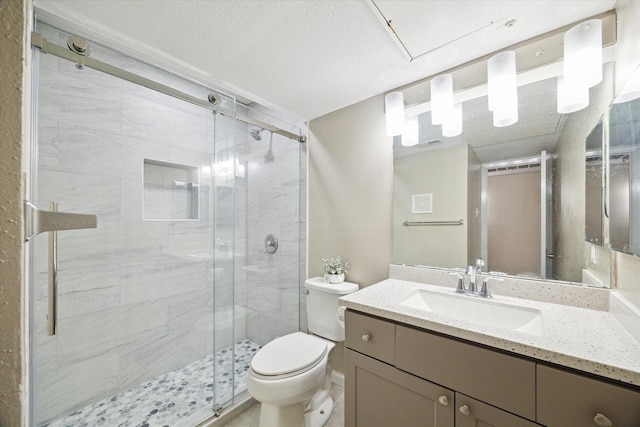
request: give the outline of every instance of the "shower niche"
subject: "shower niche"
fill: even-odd
[[[199,220],[199,210],[200,188],[197,167],[148,159],[144,159],[143,196],[143,219],[148,220]]]

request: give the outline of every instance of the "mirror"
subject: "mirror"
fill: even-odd
[[[603,234],[603,117],[601,117],[598,123],[589,134],[586,140],[585,149],[585,241],[602,246],[604,241]]]
[[[609,233],[610,245],[612,249],[634,255],[640,256],[640,98],[625,102],[617,102],[612,105],[609,115],[609,158],[608,162],[609,176]]]
[[[394,139],[393,263],[439,267],[463,267],[481,256],[487,263],[483,271],[499,271],[514,275],[580,282],[586,262],[588,247],[584,240],[585,208],[585,142],[589,133],[609,106],[613,97],[613,63],[606,63],[603,70],[604,79],[599,85],[590,89],[590,106],[573,114],[556,113],[556,78],[550,78],[518,87],[519,120],[516,124],[502,128],[494,127],[486,96],[465,101],[463,105],[463,134],[452,138],[441,137],[441,126],[432,126],[430,112],[419,114],[419,145],[403,147],[399,136]],[[430,212],[412,210],[412,200],[419,195],[430,195]],[[521,263],[526,254],[528,261]]]

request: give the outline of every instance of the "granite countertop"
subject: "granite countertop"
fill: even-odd
[[[545,333],[539,335],[482,325],[398,304],[413,291],[421,289],[454,294],[454,288],[393,279],[388,279],[340,298],[340,304],[350,309],[489,346],[543,361],[635,385],[640,387],[640,345],[610,312],[495,295],[491,301],[516,305],[541,310]],[[460,296],[460,298],[475,298],[472,296]]]

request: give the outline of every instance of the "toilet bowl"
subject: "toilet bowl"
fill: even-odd
[[[322,393],[330,352],[335,345],[320,338],[297,332],[276,339],[267,344],[254,356],[249,373],[248,388],[251,395],[261,403],[260,426],[310,426],[305,421],[305,415],[308,419],[314,415],[309,412],[322,408],[319,415],[326,415],[326,420],[319,419],[313,427],[324,425],[331,412],[323,407],[326,399],[331,399],[328,392]],[[334,406],[331,400],[330,407]]]
[[[252,359],[248,377],[248,392],[261,403],[260,427],[322,427],[329,418],[333,409],[333,401],[330,395],[330,380],[332,369],[330,355],[335,345],[335,341],[344,341],[344,328],[337,322],[338,298],[342,295],[353,292],[358,289],[358,285],[346,282],[339,284],[330,284],[319,278],[306,280],[305,285],[309,290],[307,301],[308,330],[323,337],[296,332],[274,339],[259,350]]]

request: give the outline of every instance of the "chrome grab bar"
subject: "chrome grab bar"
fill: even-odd
[[[57,319],[57,293],[58,276],[57,253],[57,231],[53,230],[49,232],[48,271],[48,308],[47,325],[48,335],[51,336],[56,334]],[[57,212],[58,208],[58,204],[57,201],[50,201],[50,212]]]
[[[435,226],[442,225],[461,225],[465,224],[463,219],[458,219],[460,220],[442,221],[425,221],[411,222],[407,220],[404,221],[403,225],[406,226],[420,226],[437,225]]]

